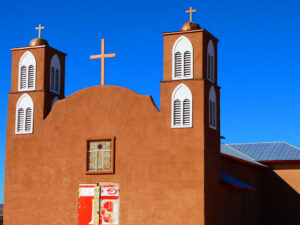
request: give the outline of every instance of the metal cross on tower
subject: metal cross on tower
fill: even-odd
[[[90,59],[101,59],[101,85],[104,85],[105,77],[105,69],[104,62],[105,58],[115,57],[116,55],[115,53],[107,54],[105,54],[105,40],[103,39],[101,39],[101,54],[99,55],[92,55],[91,54]]]
[[[38,38],[41,38],[41,30],[45,28],[46,27],[41,26],[41,24],[39,24],[39,26],[34,29],[39,30]]]
[[[192,22],[192,13],[197,11],[195,10],[197,9],[192,9],[192,7],[190,7],[190,9],[185,11],[185,12],[190,14],[190,21],[188,22]]]

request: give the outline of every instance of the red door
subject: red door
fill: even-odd
[[[98,213],[99,209],[99,186],[96,184],[81,184],[79,187],[79,199],[78,220],[78,224],[81,225],[98,225],[97,221],[99,221],[99,217]]]

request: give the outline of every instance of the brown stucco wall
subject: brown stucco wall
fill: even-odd
[[[300,163],[272,163],[268,165],[272,168],[271,169],[264,171],[264,184],[263,201],[264,215],[263,219],[264,225],[272,224],[277,225],[285,224],[286,225],[298,225],[300,220],[300,215],[299,211],[300,207]]]
[[[78,190],[78,183],[115,182],[120,184],[120,224],[182,224],[217,224],[217,219],[212,211],[216,208],[215,202],[219,201],[220,173],[219,138],[220,134],[219,127],[220,121],[218,117],[218,130],[208,129],[208,94],[211,84],[206,79],[206,66],[205,57],[208,39],[214,40],[216,52],[217,40],[203,29],[198,32],[176,32],[172,34],[164,34],[164,79],[161,83],[161,111],[157,109],[150,96],[142,96],[124,88],[112,86],[90,87],[77,92],[64,99],[63,91],[59,97],[63,100],[57,101],[50,112],[50,104],[55,95],[48,92],[49,80],[49,66],[51,57],[57,50],[46,47],[30,49],[37,59],[37,91],[27,92],[34,101],[34,133],[26,135],[14,135],[16,103],[22,93],[17,93],[18,62],[21,56],[27,49],[13,49],[12,82],[12,91],[9,95],[5,179],[5,225],[20,224],[77,224]],[[87,140],[115,138],[115,174],[95,175],[86,174]],[[171,81],[171,53],[174,42],[180,35],[186,35],[194,45],[194,80]],[[174,90],[180,83],[186,84],[193,93],[193,128],[171,129],[171,97]],[[64,81],[64,53],[58,53],[62,64],[62,78]],[[219,99],[219,87],[214,84]],[[220,111],[219,100],[217,110],[219,118]]]
[[[198,162],[203,160],[203,152],[200,146],[201,140],[198,132],[193,129],[171,129],[169,125],[164,127],[166,117],[156,109],[149,96],[141,96],[121,87],[103,86],[105,87],[93,87],[80,91],[65,99],[57,102],[48,116],[39,126],[32,135],[14,135],[14,122],[8,123],[5,184],[5,221],[6,225],[13,224],[73,224],[77,224],[78,186],[79,182],[119,182],[121,190],[121,201],[120,224],[162,224],[169,223],[178,224],[188,220],[192,224],[203,224],[203,166]],[[115,175],[86,175],[86,141],[92,139],[110,138],[116,136],[115,157]],[[14,115],[14,107],[10,107],[7,115]]]
[[[262,193],[262,173],[267,169],[256,166],[243,163],[235,160],[222,157],[221,164],[222,172],[226,173],[251,186],[257,190],[255,191],[249,191],[249,211],[248,209],[249,214],[248,217],[245,217],[244,210],[244,190],[237,189],[230,186],[224,182],[221,183],[220,194],[221,192],[221,200],[218,205],[219,209],[218,217],[219,221],[219,225],[239,224],[248,225],[257,225],[262,224],[262,199],[261,201]]]

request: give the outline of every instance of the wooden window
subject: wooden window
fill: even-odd
[[[247,218],[245,219],[249,218],[249,191],[244,191],[244,218]]]
[[[88,141],[87,163],[87,173],[113,173],[114,171],[114,141],[111,139],[101,139],[103,140],[98,140]]]

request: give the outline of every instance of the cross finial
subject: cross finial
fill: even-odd
[[[195,10],[197,9],[192,9],[192,7],[190,7],[190,9],[185,11],[185,12],[190,14],[190,22],[192,22],[192,13],[197,11]]]
[[[101,54],[99,55],[92,55],[91,54],[90,59],[96,59],[100,58],[101,60],[101,85],[104,85],[105,76],[104,75],[105,70],[104,63],[105,58],[115,57],[116,55],[115,53],[107,54],[105,54],[105,40],[103,39],[101,39]]]
[[[39,26],[34,29],[39,30],[38,38],[41,38],[41,30],[45,28],[46,27],[41,26],[41,24],[39,24]]]

